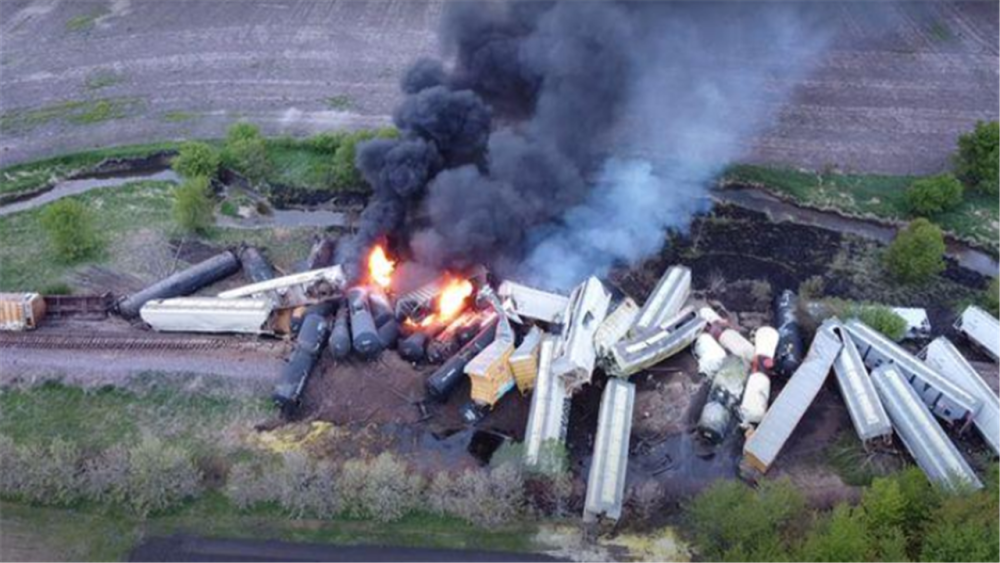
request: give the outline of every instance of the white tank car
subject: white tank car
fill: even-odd
[[[727,353],[723,347],[708,333],[702,333],[697,338],[694,344],[694,354],[698,362],[698,371],[708,378],[712,378],[722,365],[726,357]]]
[[[770,378],[761,372],[754,372],[749,377],[747,381],[740,409],[741,418],[744,425],[758,425],[766,413],[769,402],[770,390]]]

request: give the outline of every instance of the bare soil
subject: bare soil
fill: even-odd
[[[139,100],[138,109],[121,118],[78,126],[56,119],[4,135],[0,145],[0,166],[87,148],[188,137],[221,137],[226,127],[241,117],[260,124],[268,134],[295,134],[387,124],[399,97],[397,84],[403,70],[413,59],[438,53],[436,33],[442,9],[440,1],[329,2],[284,0],[264,2],[186,2],[90,1],[51,3],[34,0],[11,0],[0,10],[0,33],[3,37],[0,113],[50,107],[70,101],[122,98]],[[751,162],[898,174],[933,172],[945,167],[957,136],[979,120],[998,119],[998,6],[992,2],[917,2],[843,3],[823,5],[835,40],[807,78],[795,81],[791,98],[738,108],[735,115],[777,110],[774,125],[745,141],[746,159]],[[718,60],[719,67],[746,71],[758,64],[749,52],[745,60]],[[767,69],[770,89],[783,90],[790,80],[780,69]],[[117,77],[103,86],[92,78],[105,75]]]

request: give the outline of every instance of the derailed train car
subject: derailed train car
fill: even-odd
[[[874,329],[853,318],[844,324],[865,364],[871,371],[887,363],[896,365],[899,372],[906,376],[921,397],[935,415],[950,422],[964,423],[970,422],[981,407],[982,402],[899,346]]]
[[[141,307],[153,299],[164,299],[192,294],[203,287],[225,278],[237,272],[240,268],[240,261],[234,252],[228,250],[161,280],[121,300],[118,304],[118,311],[124,318],[133,319],[140,316]]]
[[[853,341],[843,327],[837,327],[833,330],[841,339],[843,347],[833,365],[839,388],[846,405],[856,433],[863,444],[876,440],[887,441],[892,437],[892,425],[872,382],[859,352]]]
[[[982,488],[979,479],[934,418],[920,396],[896,364],[884,364],[872,372],[873,383],[892,421],[894,428],[907,449],[930,480],[951,490],[960,490],[967,487]]]
[[[619,377],[626,377],[659,363],[676,354],[692,344],[706,326],[706,321],[691,308],[686,308],[675,316],[666,320],[657,330],[647,332],[639,336],[617,342],[611,349],[611,360],[606,368],[609,374]]]
[[[635,385],[619,378],[610,378],[604,390],[598,415],[598,423],[590,469],[588,476],[583,518],[584,522],[593,522],[602,516],[611,520],[619,520],[623,506],[632,418],[635,401]]]
[[[274,334],[276,330],[272,323],[273,302],[268,298],[225,299],[214,297],[181,297],[168,299],[156,299],[148,301],[140,310],[140,315],[143,321],[155,330],[163,332],[232,333],[259,334]]]
[[[631,335],[640,336],[647,332],[655,330],[678,313],[690,295],[691,279],[691,270],[683,266],[671,266],[665,272],[640,309],[631,328]]]
[[[323,347],[326,343],[330,327],[329,319],[318,313],[313,312],[306,315],[303,321],[292,353],[283,369],[278,383],[275,387],[272,396],[275,403],[286,413],[290,413],[298,406],[304,389],[311,373],[319,359]]]
[[[947,338],[942,336],[932,341],[923,352],[924,363],[957,384],[972,395],[982,401],[982,406],[973,419],[973,423],[986,442],[996,454],[1000,454],[1000,397],[982,378]]]

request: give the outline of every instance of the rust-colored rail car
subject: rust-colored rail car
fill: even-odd
[[[105,319],[113,305],[113,296],[110,292],[97,295],[48,295],[44,297],[48,316],[56,318],[64,318],[68,317],[90,319]]]

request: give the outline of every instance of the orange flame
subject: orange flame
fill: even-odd
[[[448,321],[461,312],[465,305],[466,299],[473,294],[473,284],[468,280],[462,279],[453,279],[448,282],[441,293],[438,302],[438,311],[437,316],[440,321]]]
[[[396,262],[389,259],[384,249],[381,245],[376,245],[372,250],[368,259],[368,267],[370,279],[383,289],[387,289],[391,286],[392,275],[395,268]]]

